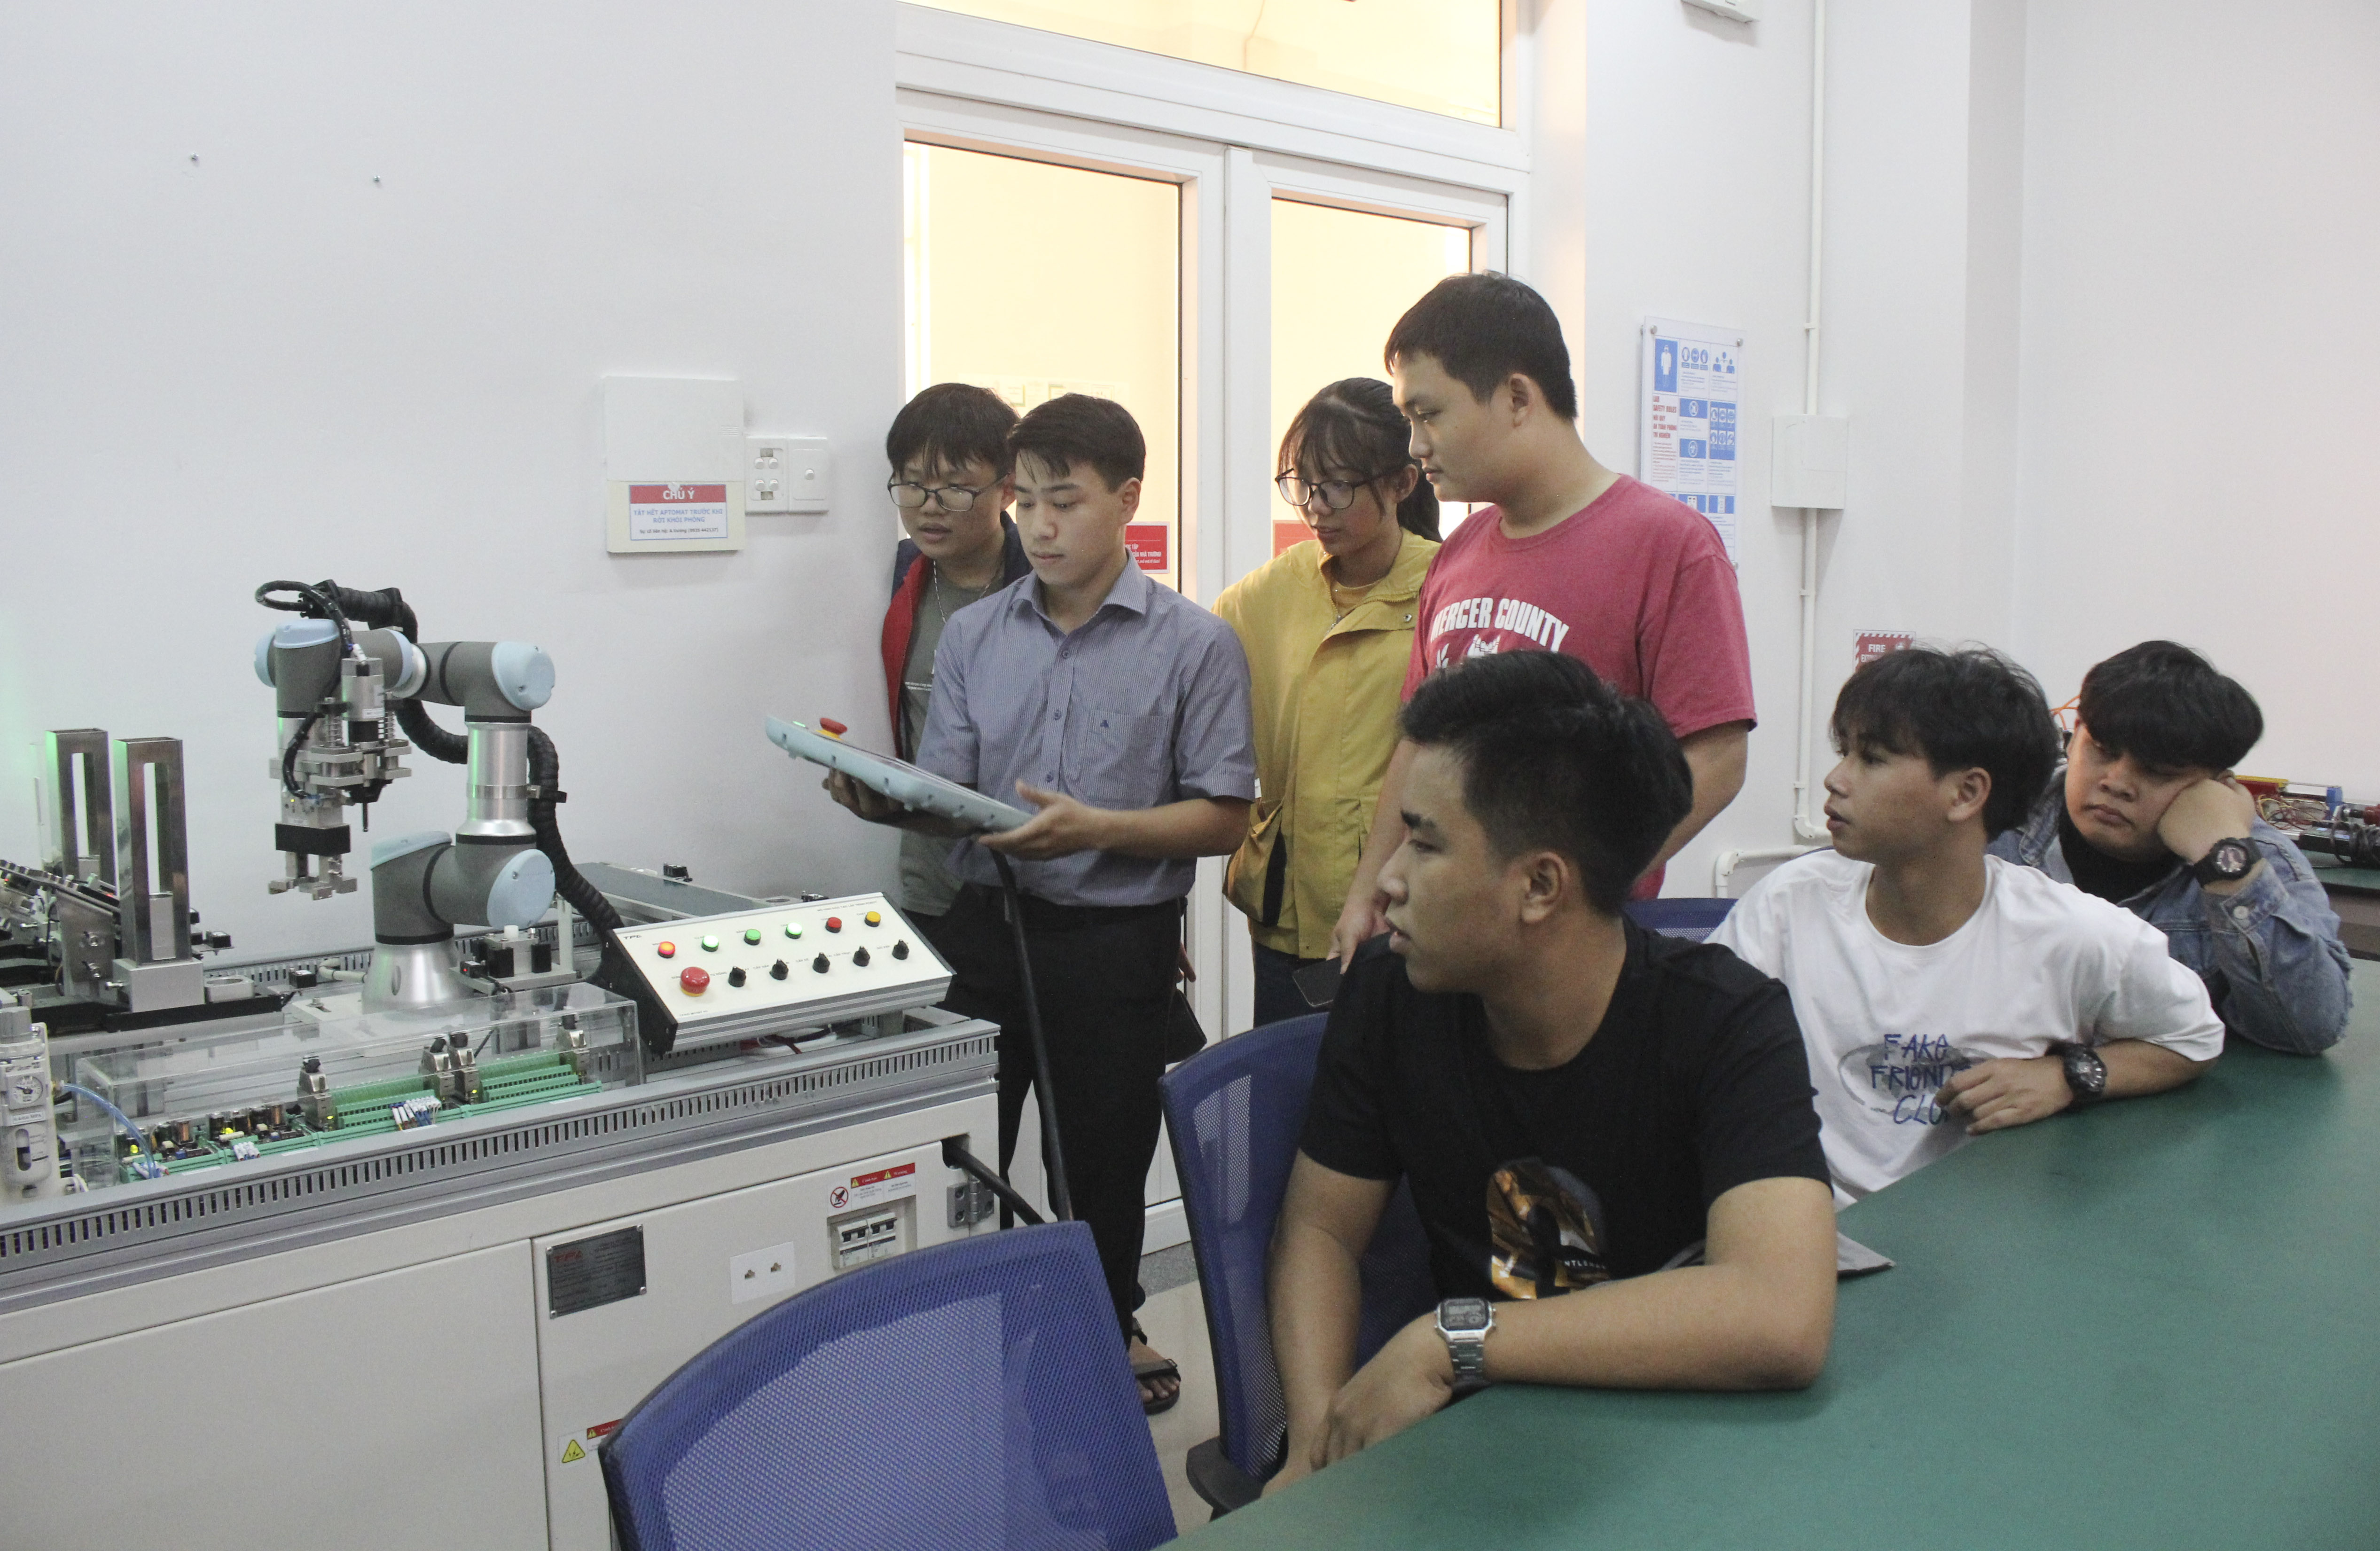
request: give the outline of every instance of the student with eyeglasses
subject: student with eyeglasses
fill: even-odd
[[[1407,428],[1386,382],[1354,377],[1325,386],[1292,419],[1281,446],[1277,489],[1314,533],[1225,590],[1214,609],[1236,631],[1250,663],[1259,791],[1249,835],[1227,866],[1225,893],[1249,919],[1253,941],[1256,1022],[1261,1024],[1310,1011],[1293,981],[1294,972],[1330,957],[1330,936],[1350,887],[1396,738],[1401,692],[1415,630],[1416,595],[1439,545],[1438,499],[1407,450]]]
[[[935,651],[953,613],[1029,573],[1030,566],[1014,522],[1005,515],[1014,489],[1008,437],[1019,419],[1014,410],[990,391],[968,383],[944,382],[925,389],[903,407],[888,430],[889,492],[907,537],[898,545],[880,644],[897,757],[914,760],[929,711]],[[905,914],[933,942],[961,888],[949,865],[949,839],[906,831],[902,835],[896,898]]]

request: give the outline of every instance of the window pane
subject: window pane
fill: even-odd
[[[1022,413],[1052,395],[1077,391],[1117,400],[1134,414],[1148,442],[1148,460],[1138,516],[1129,536],[1144,568],[1169,585],[1179,586],[1179,316],[1180,192],[1173,184],[912,143],[905,148],[907,392],[951,380],[991,388]]]
[[[1317,391],[1333,382],[1356,375],[1387,380],[1381,353],[1394,321],[1439,279],[1470,270],[1469,230],[1275,199],[1272,204],[1272,357],[1270,450],[1276,451],[1292,418]],[[1304,522],[1286,504],[1276,504],[1273,553],[1311,537]],[[1449,528],[1468,508],[1456,508],[1443,514]]]
[[[1500,0],[921,0],[939,8],[1344,92],[1490,125],[1500,123]]]

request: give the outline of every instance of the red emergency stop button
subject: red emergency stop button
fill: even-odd
[[[705,991],[710,981],[710,975],[699,966],[689,966],[680,973],[681,987],[689,995],[700,996]]]
[[[840,739],[848,732],[847,725],[831,718],[820,717],[819,723],[820,728],[831,735]]]

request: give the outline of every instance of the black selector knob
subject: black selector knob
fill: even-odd
[[[891,950],[892,957],[896,960],[905,960],[909,955],[909,949],[905,939],[899,939]]]
[[[747,983],[747,972],[741,965],[731,969],[728,977],[728,982],[731,987],[741,987]]]
[[[830,961],[827,955],[823,953],[819,953],[812,962],[812,968],[818,973],[826,973],[830,967]]]
[[[770,971],[771,978],[782,981],[787,977],[789,971],[789,967],[784,960],[781,959],[773,963]]]
[[[854,951],[853,960],[855,966],[864,967],[871,961],[868,948],[863,947]]]

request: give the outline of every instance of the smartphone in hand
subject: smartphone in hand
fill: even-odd
[[[1310,1008],[1324,1009],[1332,1005],[1342,972],[1341,962],[1335,958],[1327,958],[1293,971],[1292,976],[1293,986]]]

